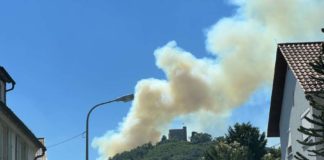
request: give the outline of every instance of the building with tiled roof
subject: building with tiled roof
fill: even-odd
[[[44,158],[45,153],[46,149],[43,143],[42,144],[43,139],[39,140],[33,133],[14,113],[6,104],[6,93],[13,90],[15,85],[15,82],[3,67],[0,66],[0,160],[41,160],[38,158]]]
[[[313,70],[310,64],[315,62],[323,54],[324,42],[308,42],[306,43],[286,43],[278,44],[276,59],[274,76],[270,110],[268,126],[268,132],[267,130],[268,137],[280,137],[282,159],[293,159],[294,154],[297,152],[304,153],[309,149],[316,149],[303,146],[296,141],[298,140],[313,141],[315,140],[301,133],[296,129],[301,125],[307,128],[314,127],[309,122],[305,120],[305,117],[310,117],[313,111],[305,97],[305,93],[310,93],[318,91],[324,88],[324,84],[321,84],[312,78],[320,76]],[[311,160],[320,159],[314,156],[312,157],[307,157]]]

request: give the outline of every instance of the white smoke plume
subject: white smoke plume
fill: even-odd
[[[185,115],[191,115],[196,113],[207,112],[222,116],[245,102],[254,91],[264,84],[271,84],[273,75],[274,61],[277,42],[315,40],[321,35],[320,28],[324,26],[324,0],[237,0],[231,2],[239,8],[234,16],[221,19],[207,31],[206,47],[209,52],[215,55],[215,59],[209,58],[198,59],[188,52],[182,49],[173,41],[157,49],[154,53],[156,60],[156,65],[166,74],[167,80],[151,79],[145,79],[138,82],[135,91],[135,97],[130,110],[117,132],[109,134],[94,140],[93,145],[98,148],[103,159],[148,142],[156,142],[160,140],[162,131],[177,117]]]

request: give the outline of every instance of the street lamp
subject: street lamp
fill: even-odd
[[[92,107],[89,111],[87,115],[86,124],[86,132],[85,130],[86,136],[86,160],[89,160],[89,151],[88,153],[89,149],[88,145],[89,137],[89,121],[90,115],[94,109],[98,108],[98,107],[103,105],[106,104],[114,102],[128,102],[133,100],[134,99],[134,95],[132,94],[128,94],[130,95],[127,95],[117,98],[116,99],[101,103],[98,104]]]

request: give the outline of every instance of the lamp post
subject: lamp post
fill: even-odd
[[[97,104],[90,109],[87,115],[86,124],[86,132],[85,130],[86,136],[86,160],[89,160],[89,145],[88,147],[89,139],[89,121],[90,115],[94,109],[98,108],[98,107],[109,103],[116,102],[128,102],[133,100],[134,99],[134,95],[132,94],[128,94],[130,95],[127,95],[117,98],[116,99],[105,102],[104,102]]]

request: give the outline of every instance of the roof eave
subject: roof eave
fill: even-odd
[[[0,100],[0,111],[2,111],[13,121],[14,121],[15,124],[19,126],[19,127],[26,135],[30,137],[32,141],[36,144],[36,146],[45,150],[46,150],[46,148],[38,139],[26,125],[16,116],[12,110],[3,103]]]
[[[281,112],[282,103],[284,90],[285,78],[287,70],[287,64],[278,46],[276,57],[275,67],[273,84],[272,91],[270,106],[270,110],[269,117],[267,135],[269,137],[279,137],[280,135],[279,127]]]
[[[15,81],[13,79],[5,69],[4,67],[0,66],[0,78],[4,81],[8,83],[12,83],[15,84]]]

